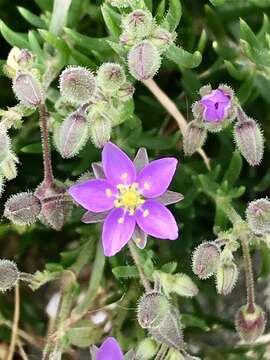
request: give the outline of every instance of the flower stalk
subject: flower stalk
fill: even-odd
[[[20,294],[19,283],[18,281],[15,287],[15,308],[13,322],[12,330],[11,341],[7,358],[7,360],[12,360],[15,351],[18,335],[18,329],[20,313]]]
[[[136,246],[131,240],[128,244],[131,255],[138,270],[141,282],[144,287],[146,291],[151,291],[151,289],[152,289],[149,281],[146,277],[143,270],[139,256],[137,252],[138,251]]]

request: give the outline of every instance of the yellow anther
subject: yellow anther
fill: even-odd
[[[147,217],[149,215],[149,211],[148,210],[144,210],[143,213],[143,217]]]
[[[131,188],[132,190],[136,190],[137,189],[139,184],[137,182],[133,182],[135,183],[132,183]]]
[[[144,183],[144,189],[146,190],[150,190],[151,187],[150,187],[149,183]]]
[[[132,208],[129,212],[129,215],[133,216],[135,214],[135,210],[133,209]]]
[[[107,190],[106,188],[106,195],[109,197],[113,196],[112,195],[112,191],[108,188]]]
[[[118,220],[119,225],[120,224],[123,224],[124,222],[124,217],[120,217]]]
[[[121,202],[119,200],[115,200],[114,202],[114,206],[117,208],[121,207]]]
[[[121,179],[126,180],[128,177],[128,173],[124,173],[121,175]]]

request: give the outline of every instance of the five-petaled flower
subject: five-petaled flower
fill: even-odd
[[[132,238],[141,249],[145,246],[147,235],[162,239],[174,240],[178,238],[178,226],[172,214],[165,206],[179,201],[184,197],[180,194],[167,190],[176,169],[177,159],[169,157],[149,162],[146,150],[141,148],[132,162],[126,154],[114,144],[108,141],[102,152],[102,164],[98,163],[92,164],[96,179],[92,179],[76,184],[69,189],[69,193],[75,201],[88,210],[81,220],[86,223],[91,223],[105,220],[102,235],[103,248],[105,256],[112,256],[119,252],[128,242]]]
[[[124,360],[124,356],[122,351],[118,343],[113,337],[108,337],[103,343],[99,349],[96,348],[95,355],[93,360]]]
[[[226,118],[228,117],[228,113],[231,106],[231,98],[227,92],[226,94],[223,90],[219,89],[215,89],[217,90],[212,90],[210,94],[204,95],[200,101],[200,103],[203,108],[203,117],[206,122],[218,122],[222,121]]]

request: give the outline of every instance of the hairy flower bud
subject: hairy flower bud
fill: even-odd
[[[213,242],[204,242],[197,247],[193,253],[192,258],[192,269],[195,274],[201,279],[206,279],[213,275],[217,269],[220,257],[220,251],[218,246]]]
[[[234,138],[237,146],[239,150],[244,157],[251,166],[258,165],[261,161],[263,156],[264,144],[264,140],[262,132],[257,124],[252,118],[248,118],[243,121],[237,123],[234,128]]]
[[[161,27],[157,27],[152,33],[150,39],[153,44],[162,52],[163,52],[174,42],[175,38],[175,34],[170,33],[168,30],[164,29]]]
[[[30,68],[33,63],[34,58],[33,54],[26,49],[20,49],[17,47],[13,47],[9,53],[8,56],[6,64],[3,69],[5,73],[8,77],[13,78],[18,70],[22,70],[25,69]]]
[[[218,294],[227,295],[232,291],[237,281],[238,277],[238,269],[235,263],[232,262],[227,264],[226,263],[219,266],[216,275],[216,287]]]
[[[31,73],[19,71],[13,80],[13,90],[15,95],[20,102],[24,105],[28,107],[36,107],[41,104],[44,100],[44,96],[41,84]]]
[[[39,215],[39,220],[46,225],[58,231],[62,228],[69,216],[72,209],[72,202],[70,196],[67,194],[66,189],[63,185],[54,183],[48,186],[46,182],[42,182],[38,187],[35,192],[35,196],[40,200],[41,204],[41,211]]]
[[[0,164],[0,170],[2,174],[7,180],[11,180],[17,177],[17,168],[16,164],[18,163],[18,160],[16,156],[11,152],[9,152],[7,156]]]
[[[133,95],[135,90],[134,86],[128,82],[126,82],[121,86],[117,92],[117,96],[120,100],[124,102],[127,101],[132,98]]]
[[[75,104],[83,104],[88,102],[94,94],[96,90],[96,83],[95,78],[92,72],[87,69],[83,67],[70,66],[64,70],[61,74],[60,79],[60,89],[61,95],[65,97],[67,101],[69,101]]]
[[[97,74],[97,82],[98,84],[104,91],[113,92],[117,91],[124,83],[126,80],[126,78],[124,70],[121,65],[114,63],[103,63],[99,68]]]
[[[189,123],[185,134],[183,140],[183,144],[184,152],[186,156],[190,156],[196,152],[200,147],[202,147],[206,139],[207,133],[203,123],[198,123],[198,122],[194,120]]]
[[[136,352],[136,356],[135,358],[139,360],[149,360],[153,358],[156,353],[158,349],[157,345],[152,339],[148,338],[147,338],[140,342],[140,343]]]
[[[4,259],[0,259],[0,291],[3,292],[13,288],[17,283],[20,277],[20,273],[15,262],[8,260]]]
[[[190,297],[196,296],[198,293],[198,289],[196,285],[192,280],[190,277],[183,273],[171,274],[166,273],[161,271],[155,271],[157,272],[153,273],[157,275],[157,280],[158,278],[161,283],[165,294],[168,295],[171,293],[177,293],[179,296]]]
[[[263,234],[270,233],[270,201],[267,199],[262,198],[251,202],[248,206],[246,213],[248,224],[252,231],[257,234]]]
[[[254,342],[257,338],[263,334],[265,327],[266,320],[264,311],[258,306],[254,305],[252,310],[249,310],[248,305],[243,305],[238,311],[235,318],[235,326],[237,331],[239,335],[244,341],[249,343]]]
[[[132,76],[138,80],[146,80],[153,77],[157,72],[161,64],[161,58],[158,50],[154,44],[149,41],[145,40],[133,46],[129,52],[128,57],[128,64],[129,70]]]
[[[57,147],[59,151],[63,158],[71,158],[77,155],[86,143],[89,137],[89,127],[87,119],[86,114],[83,110],[79,109],[78,110],[70,114],[55,131],[54,139]]]
[[[122,27],[126,32],[139,38],[143,38],[149,35],[152,29],[153,23],[153,18],[151,12],[146,10],[138,9],[137,9],[128,14],[127,16],[123,18],[122,25]]]
[[[102,148],[109,140],[111,136],[112,126],[110,119],[104,117],[99,115],[100,114],[94,114],[91,119],[90,126],[90,136],[93,143],[97,148]]]
[[[0,134],[0,162],[1,162],[7,158],[10,152],[10,140],[9,136],[8,136],[6,131],[2,131],[1,129]]]
[[[20,225],[29,225],[34,223],[39,215],[41,210],[41,204],[39,200],[33,193],[29,192],[22,192],[24,193],[19,193],[11,196],[7,201],[5,205],[4,216],[10,220],[14,223]]]

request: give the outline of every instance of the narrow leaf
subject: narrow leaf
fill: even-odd
[[[165,53],[165,56],[176,64],[181,68],[181,67],[192,68],[197,67],[201,63],[202,57],[200,52],[196,50],[193,54],[188,52],[182,48],[178,47],[175,45],[171,45]]]
[[[0,21],[0,31],[5,40],[12,46],[16,46],[20,48],[25,48],[29,49],[30,48],[29,44],[27,40],[27,34],[14,32],[14,31],[9,28],[1,19]]]
[[[33,13],[27,9],[23,7],[18,6],[18,10],[24,19],[30,23],[32,25],[38,28],[46,28],[46,25],[44,21],[38,16]]]

